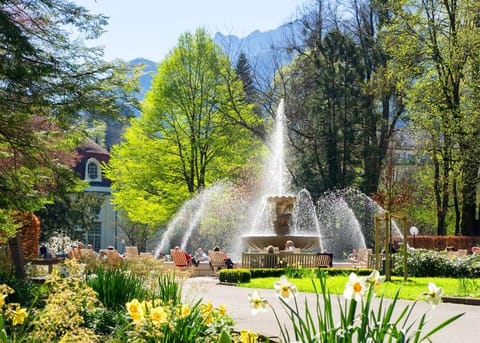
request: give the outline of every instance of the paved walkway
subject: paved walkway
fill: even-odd
[[[248,296],[254,289],[219,284],[218,279],[209,277],[198,277],[189,279],[185,285],[183,292],[184,296],[193,299],[201,298],[205,301],[211,300],[214,306],[226,305],[228,314],[236,321],[238,329],[249,329],[270,337],[279,335],[278,325],[271,310],[252,316],[250,305],[248,301]],[[452,316],[465,312],[464,316],[432,336],[432,341],[436,343],[471,342],[480,342],[480,306],[464,305],[448,303],[442,303],[433,310],[424,302],[419,302],[416,306],[412,318],[418,318],[427,311],[428,328],[432,328]],[[273,304],[282,322],[289,323],[289,319],[277,299],[273,290],[266,290],[260,289],[259,293]],[[300,305],[306,297],[308,301],[310,312],[314,312],[315,295],[310,293],[300,293],[298,297]],[[412,301],[400,301],[395,309],[400,310]],[[334,301],[334,310],[339,306]]]

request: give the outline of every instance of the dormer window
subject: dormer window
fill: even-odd
[[[90,181],[101,181],[101,168],[99,163],[96,159],[92,158],[90,158],[87,162],[86,167],[85,180]]]

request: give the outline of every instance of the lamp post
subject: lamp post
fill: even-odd
[[[416,248],[415,243],[415,238],[417,234],[418,236],[419,231],[417,227],[413,226],[409,229],[409,233],[413,236],[413,247]]]

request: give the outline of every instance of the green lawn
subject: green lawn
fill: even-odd
[[[403,282],[403,277],[393,277],[391,282],[383,282],[377,290],[377,296],[384,296],[391,299],[400,287],[399,299],[415,300],[423,292],[428,291],[428,283],[432,282],[439,287],[443,287],[443,296],[473,296],[480,297],[480,280],[433,277],[410,277],[407,282]],[[339,275],[337,276],[328,276],[327,281],[327,286],[331,294],[342,294],[348,280],[348,276]],[[262,289],[273,289],[273,284],[280,278],[271,277],[266,278],[254,278],[248,283],[244,283],[239,286],[243,287]],[[299,279],[291,278],[288,280],[297,286],[300,292],[314,292],[314,288],[312,283],[312,279],[308,278]],[[318,290],[319,288],[319,281],[315,280]]]

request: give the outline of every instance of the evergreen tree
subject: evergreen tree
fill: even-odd
[[[106,22],[106,17],[93,15],[85,9],[70,2],[59,0],[12,1],[1,1],[0,9],[0,105],[0,207],[11,210],[36,210],[51,199],[52,195],[74,190],[76,179],[70,169],[72,162],[74,148],[79,142],[73,134],[81,113],[89,113],[90,118],[117,115],[120,104],[134,101],[130,93],[131,87],[127,87],[126,66],[120,62],[108,63],[101,61],[102,51],[96,47],[88,48],[84,45],[85,39],[97,38]]]
[[[263,117],[260,105],[258,105],[259,101],[256,90],[254,85],[252,73],[251,68],[245,53],[241,52],[239,56],[236,67],[236,72],[243,85],[243,90],[245,94],[245,102],[253,106],[253,111],[260,119]],[[255,134],[264,141],[266,140],[266,131],[263,125],[258,125],[253,132]]]

